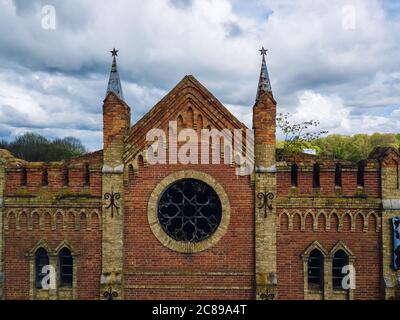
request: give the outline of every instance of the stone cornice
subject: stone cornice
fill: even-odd
[[[278,208],[302,208],[306,207],[321,208],[361,208],[382,209],[382,200],[379,198],[364,199],[350,198],[341,198],[333,197],[329,198],[317,197],[318,198],[310,197],[290,197],[286,198],[278,197],[276,200],[276,204]]]

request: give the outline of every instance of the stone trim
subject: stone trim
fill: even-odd
[[[5,167],[4,166],[5,162],[0,155],[0,300],[4,299],[3,294],[3,288],[5,280],[4,277],[3,262],[4,264],[4,251],[5,251],[3,234],[4,230],[4,212],[5,214],[4,205],[5,180],[6,178],[5,171]]]
[[[343,241],[338,241],[334,247],[329,252],[317,241],[315,241],[309,245],[301,255],[303,262],[304,288],[304,299],[309,300],[353,300],[354,296],[354,290],[351,289],[347,290],[334,290],[332,286],[332,263],[334,255],[338,250],[343,250],[347,254],[349,261],[349,265],[354,265],[356,257]],[[315,249],[320,251],[323,257],[323,286],[321,290],[308,289],[308,260],[310,253]]]
[[[29,262],[29,271],[30,269],[29,277],[30,287],[29,294],[30,300],[69,300],[77,298],[77,290],[78,286],[77,281],[78,265],[78,261],[80,254],[65,240],[60,243],[55,250],[52,250],[48,244],[44,239],[40,239],[33,247],[25,256],[26,256]],[[55,268],[56,272],[56,289],[43,290],[36,288],[36,278],[35,257],[36,253],[39,248],[42,248],[46,250],[49,258],[49,264]],[[60,251],[65,248],[69,249],[73,258],[73,277],[72,288],[68,288],[60,287],[60,269],[58,257]]]
[[[315,241],[309,245],[301,255],[303,262],[304,287],[304,299],[309,300],[323,300],[325,284],[325,274],[326,270],[325,263],[328,253],[322,245],[317,241]],[[323,286],[322,290],[309,289],[308,284],[308,261],[310,253],[315,249],[320,251],[323,257]]]
[[[284,197],[280,196],[276,198],[276,204],[277,208],[283,209],[298,208],[311,207],[317,209],[325,209],[330,207],[340,209],[362,209],[360,208],[380,210],[382,206],[382,200],[379,198],[370,198],[364,199],[353,197],[349,198],[337,197],[322,197],[314,198],[316,197],[306,196],[298,196]]]
[[[189,285],[127,285],[123,288],[128,289],[155,289],[184,290],[254,290],[254,288],[250,286],[211,286]]]
[[[338,221],[338,228],[334,231],[343,232],[343,223],[346,216],[350,218],[350,232],[356,232],[356,220],[359,215],[361,217],[363,225],[363,232],[374,232],[379,233],[382,228],[382,218],[380,212],[373,210],[369,211],[357,210],[340,210],[340,213],[337,209],[325,210],[315,210],[309,209],[305,211],[297,210],[289,210],[283,209],[278,215],[278,227],[280,231],[293,231],[293,220],[296,215],[300,217],[300,232],[306,232],[329,231],[332,229],[331,223],[332,217],[336,216]],[[310,214],[312,221],[312,228],[306,230],[306,219]],[[288,226],[287,229],[281,227],[283,216],[286,216],[288,220]],[[372,214],[376,222],[376,226],[374,229],[369,223],[369,218]],[[321,214],[324,218],[325,226],[323,229],[319,224],[319,218]]]
[[[71,227],[76,231],[82,230],[93,231],[91,230],[97,231],[102,229],[102,218],[100,209],[96,207],[90,208],[82,208],[78,209],[71,208],[67,209],[61,208],[57,209],[53,208],[26,208],[18,209],[10,208],[5,211],[4,230],[9,230],[9,220],[10,215],[13,215],[15,222],[15,226],[16,230],[23,230],[21,223],[21,216],[25,214],[27,221],[27,225],[25,230],[33,231],[33,216],[36,215],[39,217],[39,230],[45,230],[44,225],[45,215],[50,216],[50,228],[52,231],[57,230],[58,226],[57,221],[58,216],[62,217],[62,230],[66,230]],[[80,219],[82,214],[85,218],[87,226],[85,229],[81,228]],[[69,226],[69,215],[74,216],[74,222],[73,226]],[[98,224],[97,226],[93,225],[95,220],[97,220]]]
[[[148,216],[148,221],[151,229],[154,235],[160,242],[164,246],[174,251],[188,254],[201,252],[215,245],[220,241],[227,231],[230,220],[230,206],[229,199],[222,185],[213,177],[206,173],[192,170],[184,170],[182,171],[174,172],[162,180],[154,189],[149,198],[147,210]],[[170,185],[176,181],[189,178],[196,179],[204,182],[214,189],[220,199],[222,207],[222,215],[220,224],[216,231],[209,237],[203,241],[197,243],[181,242],[175,240],[165,233],[159,222],[157,214],[157,205],[162,192]]]
[[[210,272],[192,271],[194,272],[188,271],[127,271],[123,273],[127,276],[148,275],[176,276],[220,276],[224,277],[233,276],[254,276],[254,273],[248,272]]]
[[[382,200],[383,209],[386,210],[400,210],[400,199],[386,199]]]

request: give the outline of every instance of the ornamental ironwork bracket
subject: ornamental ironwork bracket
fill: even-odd
[[[275,299],[275,295],[272,291],[266,290],[266,291],[260,294],[260,299],[266,301],[276,300]]]
[[[110,285],[107,292],[106,290],[103,294],[103,297],[107,300],[113,300],[118,297],[118,294],[115,290],[114,292],[112,288]]]
[[[273,193],[260,192],[257,196],[258,200],[259,200],[258,209],[264,209],[264,216],[266,219],[268,212],[268,211],[272,211],[273,207],[272,205],[272,201],[274,198],[275,197]]]
[[[114,193],[113,188],[110,193],[106,193],[104,194],[104,198],[105,200],[109,200],[109,203],[107,207],[106,205],[106,209],[111,209],[111,217],[115,216],[114,215],[114,211],[115,209],[118,214],[118,209],[121,208],[117,205],[116,201],[120,199],[121,196],[120,193]]]

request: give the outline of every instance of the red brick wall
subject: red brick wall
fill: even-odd
[[[139,168],[139,172],[127,186],[125,196],[126,206],[125,210],[124,263],[125,272],[134,271],[161,272],[207,272],[240,273],[245,275],[188,276],[176,275],[169,276],[165,275],[125,275],[125,285],[139,285],[156,286],[169,285],[218,286],[222,288],[229,286],[247,287],[251,289],[231,290],[218,290],[190,289],[186,290],[154,288],[148,289],[125,289],[125,299],[210,299],[214,298],[223,299],[247,299],[253,297],[254,269],[254,236],[253,189],[250,185],[249,177],[239,177],[235,175],[235,168],[223,165],[174,165],[168,166],[158,165]],[[227,233],[216,245],[202,252],[193,254],[181,254],[164,247],[153,234],[148,223],[147,204],[151,192],[162,179],[175,171],[190,169],[204,172],[214,177],[224,188],[229,198],[231,209],[231,218]]]
[[[319,216],[317,232],[312,230],[311,216],[306,220],[304,232],[300,230],[300,218],[293,219],[293,231],[288,231],[288,221],[285,215],[282,215],[280,221],[280,230],[278,233],[277,240],[278,287],[280,299],[304,299],[304,285],[303,262],[301,255],[307,248],[310,244],[316,240],[329,252],[336,244],[340,239],[349,248],[356,257],[354,265],[356,272],[356,288],[354,292],[354,299],[384,299],[380,288],[381,280],[381,263],[380,254],[381,248],[380,233],[376,232],[376,220],[371,216],[369,217],[368,226],[368,231],[364,233],[362,219],[355,219],[355,232],[350,232],[350,219],[344,219],[342,230],[338,231],[336,218],[331,218],[331,231],[324,231],[325,222],[322,215]],[[303,214],[312,208],[303,208],[300,212]]]
[[[28,164],[26,169],[27,177],[27,186],[21,186],[23,173],[22,168],[8,168],[6,172],[6,195],[13,195],[22,190],[33,195],[44,191],[55,192],[88,193],[92,196],[102,196],[102,190],[101,186],[102,178],[101,170],[102,164],[102,152],[97,152],[73,159],[63,164],[51,165],[53,164],[42,164],[32,167]],[[88,186],[85,182],[86,165],[89,165],[90,177],[90,182]],[[45,167],[48,172],[48,185],[43,187],[43,176]],[[68,186],[65,186],[64,179],[64,173],[68,167]]]
[[[123,101],[118,98],[115,94],[111,93],[107,97],[104,103],[103,108],[103,136],[104,150],[106,150],[113,139],[123,139],[126,132],[130,127],[130,109]]]
[[[42,216],[43,229],[40,230],[37,222],[33,221],[33,230],[28,230],[27,216],[20,217],[20,230],[16,230],[16,219],[14,214],[10,214],[9,229],[4,232],[4,245],[5,299],[29,299],[30,282],[29,267],[29,259],[26,255],[40,240],[44,240],[49,246],[51,250],[55,250],[59,246],[61,242],[65,240],[76,250],[79,255],[74,261],[77,265],[77,299],[98,299],[101,270],[101,233],[99,221],[93,218],[91,223],[81,220],[79,216],[77,218],[81,225],[80,230],[76,230],[77,222],[67,216],[66,229],[62,230],[62,222],[58,218],[53,226],[50,221]],[[89,230],[82,227],[86,225],[90,226]],[[51,230],[52,227],[57,230]],[[97,209],[101,212],[101,208]]]
[[[276,103],[272,97],[271,93],[261,93],[261,94],[254,108],[253,117],[253,126],[255,130],[255,145],[263,144],[272,145],[276,145]]]
[[[338,190],[335,187],[335,171],[324,171],[321,168],[320,177],[320,187],[317,193],[321,196],[340,196],[353,197],[357,195],[357,170],[349,171],[342,171],[342,188]],[[365,181],[364,194],[369,197],[380,197],[380,176],[378,171],[367,171],[365,174]],[[313,171],[304,171],[298,170],[298,186],[296,193],[300,195],[311,195],[316,191],[313,187],[312,183],[313,179]],[[278,196],[288,196],[293,190],[291,183],[291,171],[280,171],[277,175],[277,184]]]

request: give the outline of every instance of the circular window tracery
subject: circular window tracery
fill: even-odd
[[[175,240],[181,242],[185,242],[198,243],[210,237],[217,229],[220,224],[222,215],[222,209],[221,202],[216,192],[209,185],[202,181],[194,179],[181,179],[173,183],[166,188],[161,195],[158,203],[157,212],[158,219],[161,226],[165,233]]]

